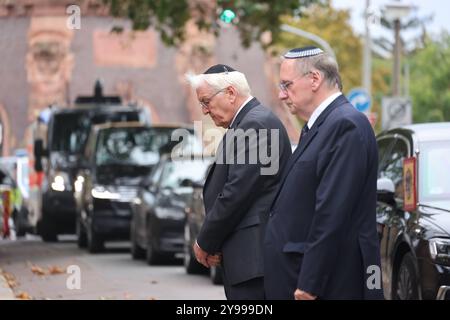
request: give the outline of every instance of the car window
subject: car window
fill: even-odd
[[[428,142],[421,145],[419,172],[419,181],[420,187],[419,196],[422,201],[445,200],[450,199],[450,142],[446,141],[438,141],[434,142]]]
[[[393,181],[395,188],[395,197],[403,202],[403,161],[408,155],[408,148],[406,142],[400,139],[396,139],[391,151],[387,152],[383,159],[379,169],[379,177],[381,178],[385,177],[390,179]]]
[[[206,171],[208,167],[209,161],[200,160],[186,160],[172,161],[168,163],[165,167],[162,177],[161,184],[161,188],[175,188],[180,187],[182,180],[188,179],[194,181],[199,181]]]
[[[380,172],[383,165],[384,161],[387,156],[387,154],[391,151],[395,141],[395,138],[384,137],[377,140],[378,152],[378,160],[379,168],[378,172],[380,178]]]
[[[160,178],[164,167],[161,163],[157,165],[152,172],[150,179],[151,185],[156,186],[157,186],[160,180]]]

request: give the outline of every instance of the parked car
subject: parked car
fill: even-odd
[[[131,213],[131,204],[137,194],[138,186],[160,159],[161,152],[170,151],[174,146],[171,140],[172,132],[181,126],[156,126],[148,127],[139,122],[123,122],[98,125],[93,128],[87,143],[84,156],[86,160],[78,174],[74,186],[77,211],[76,228],[79,247],[87,246],[90,252],[96,252],[102,250],[105,241],[118,240],[129,240]],[[192,131],[187,131],[191,134],[190,138],[195,139]]]
[[[192,183],[193,191],[186,207],[186,219],[184,229],[184,265],[185,269],[188,274],[209,274],[211,280],[213,284],[223,284],[222,271],[220,267],[212,267],[208,269],[199,263],[197,262],[192,249],[195,241],[199,233],[205,218],[205,211],[203,199],[203,186],[209,170],[207,170],[201,181]]]
[[[30,213],[29,222],[46,243],[57,241],[59,234],[73,234],[76,229],[76,205],[74,197],[74,182],[76,178],[76,174],[80,168],[79,164],[84,161],[83,156],[83,151],[92,126],[100,124],[115,122],[134,122],[138,121],[144,124],[150,124],[150,119],[147,109],[131,104],[122,103],[121,98],[117,96],[103,96],[101,83],[97,80],[93,96],[78,96],[73,107],[67,108],[54,105],[44,110],[33,124],[31,132],[33,151],[30,159],[33,164],[30,170],[33,183],[30,192],[29,209]]]
[[[132,257],[136,259],[145,257],[149,265],[163,263],[183,252],[184,240],[185,206],[192,192],[191,182],[202,178],[211,160],[210,158],[196,157],[192,159],[178,159],[165,156],[154,169],[146,182],[140,187],[133,206],[133,213],[131,227]]]
[[[393,299],[449,299],[450,273],[450,123],[434,123],[408,126],[387,131],[378,135],[377,140],[379,151],[379,168],[377,217],[381,251],[383,283],[386,298]]]

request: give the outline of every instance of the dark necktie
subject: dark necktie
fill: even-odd
[[[302,138],[306,137],[307,134],[309,130],[309,128],[307,124],[305,124],[302,129],[301,131],[300,140],[301,142]]]
[[[309,129],[308,125],[306,124],[305,124],[302,129],[302,135],[306,135],[308,133]]]

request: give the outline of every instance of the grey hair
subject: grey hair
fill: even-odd
[[[192,74],[186,74],[186,77],[191,86],[196,89],[205,82],[215,90],[221,90],[226,88],[229,86],[233,86],[240,96],[247,96],[251,95],[251,90],[249,86],[248,82],[244,74],[238,71],[234,71],[230,72],[227,72],[211,74],[200,74],[196,75]]]
[[[314,70],[317,70],[322,73],[323,76],[329,87],[337,87],[342,92],[343,88],[341,77],[339,73],[339,69],[337,61],[330,55],[326,53],[322,53],[314,56],[298,59],[296,64],[300,73],[306,74]]]

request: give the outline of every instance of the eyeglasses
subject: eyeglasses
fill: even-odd
[[[218,91],[212,95],[210,97],[206,99],[202,99],[200,102],[201,107],[204,108],[208,108],[209,106],[209,104],[215,96],[221,92],[222,92],[227,88],[223,88],[225,89],[222,89]]]
[[[288,91],[289,86],[291,86],[294,82],[297,79],[305,76],[311,73],[311,71],[309,71],[299,75],[293,79],[288,81],[284,81],[279,83],[279,88],[282,92],[287,93]]]

